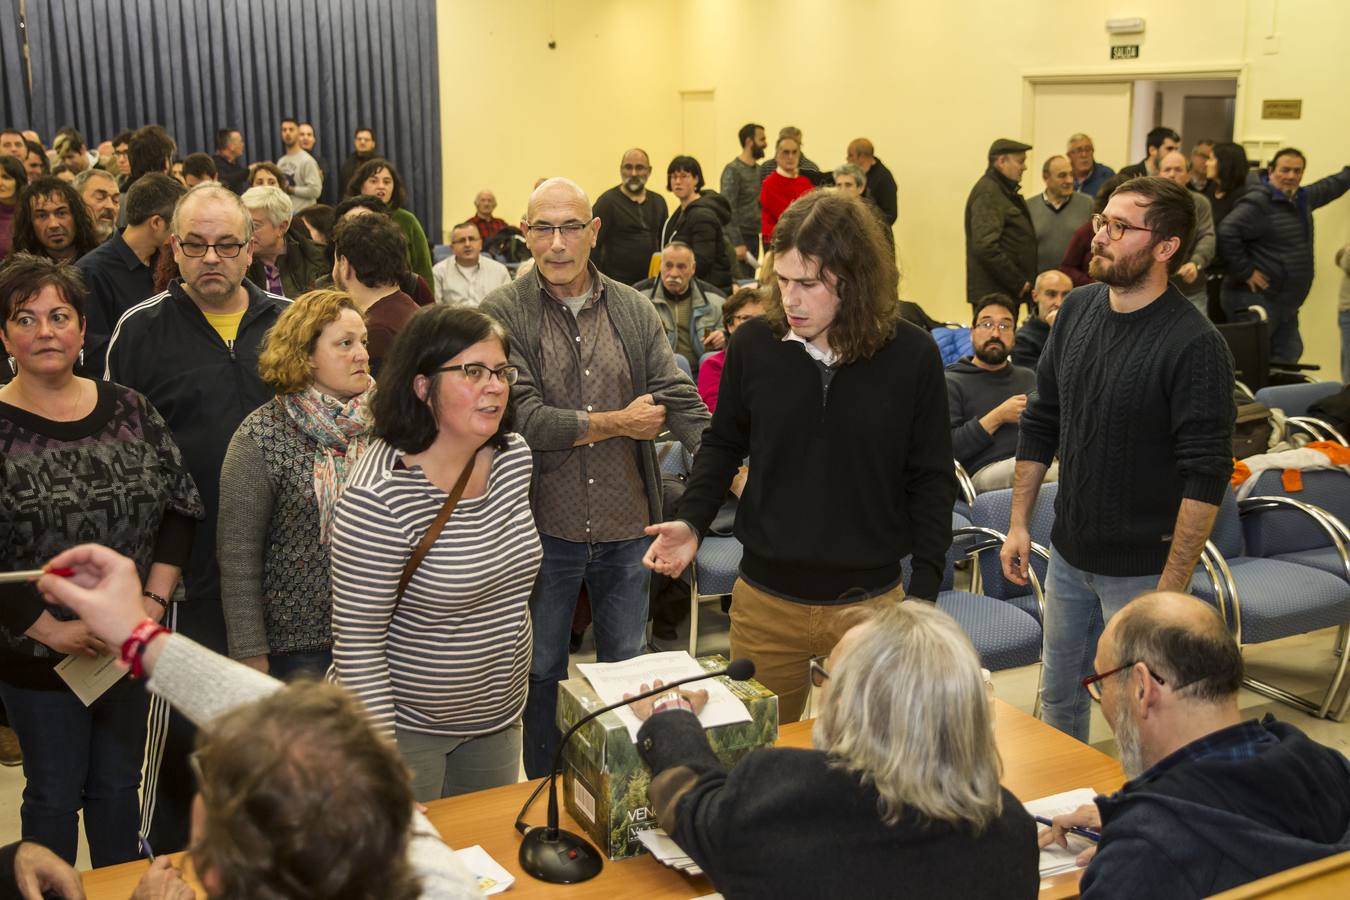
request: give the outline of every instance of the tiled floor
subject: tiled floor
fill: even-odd
[[[1247,649],[1245,654],[1250,674],[1307,696],[1315,695],[1333,669],[1336,659],[1332,652],[1334,629]],[[1317,741],[1350,753],[1350,724],[1315,718],[1244,689],[1240,701],[1243,711],[1250,716],[1262,716],[1268,712],[1296,725]],[[19,808],[23,783],[21,771],[15,768],[0,769],[0,845],[19,837]],[[1038,666],[999,672],[994,677],[997,696],[1030,713],[1034,701]],[[727,620],[714,602],[701,608],[699,654],[728,653]],[[1115,743],[1100,713],[1094,709],[1091,737],[1094,746],[1114,756]],[[589,638],[582,652],[573,657],[572,675],[576,675],[575,663],[594,660]],[[79,867],[88,867],[87,849],[81,844]]]

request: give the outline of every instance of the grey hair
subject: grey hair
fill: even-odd
[[[1065,146],[1067,146],[1075,142],[1085,140],[1091,143],[1093,142],[1090,136],[1084,133],[1079,132],[1070,136]]]
[[[833,171],[832,175],[836,177],[843,175],[852,176],[857,182],[860,188],[865,189],[867,185],[867,181],[866,174],[861,167],[851,163],[846,163],[839,166]]]
[[[82,194],[84,187],[88,181],[94,178],[103,177],[112,180],[115,186],[117,183],[117,177],[112,173],[100,168],[90,166],[76,175],[73,181],[72,186],[77,192]]]
[[[1244,663],[1236,641],[1215,608],[1193,598],[1185,598],[1179,603],[1167,594],[1153,591],[1136,598],[1117,614],[1114,631],[1115,665],[1132,665],[1141,661],[1165,680],[1177,696],[1200,703],[1231,702],[1241,688],[1244,675]],[[1191,615],[1178,615],[1184,611],[1192,611]]]
[[[862,624],[830,675],[825,708],[814,724],[813,744],[830,756],[833,765],[846,770],[879,791],[879,811],[884,822],[894,825],[907,809],[932,820],[967,826],[978,835],[1002,813],[1001,766],[994,739],[991,712],[977,654],[968,638],[949,615],[920,600],[886,605]]]
[[[184,213],[192,200],[209,198],[218,200],[232,206],[238,211],[243,223],[243,241],[248,244],[253,234],[253,224],[251,216],[239,196],[219,182],[202,182],[186,191],[175,207],[171,224],[171,231],[176,236],[182,236],[181,226]]]
[[[242,203],[249,211],[258,210],[264,213],[273,227],[279,227],[293,217],[293,204],[291,196],[276,186],[257,186],[248,189],[240,197]]]

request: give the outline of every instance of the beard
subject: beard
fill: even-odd
[[[762,159],[766,154],[766,148],[758,146],[752,146],[752,155],[753,159],[758,160]]]
[[[1117,741],[1121,765],[1127,780],[1133,780],[1143,773],[1147,767],[1144,763],[1142,741],[1137,727],[1134,721],[1129,715],[1123,704],[1117,707],[1114,720],[1110,723]]]
[[[626,191],[631,194],[637,194],[643,191],[647,179],[644,177],[631,177],[624,180],[623,184]]]
[[[1000,365],[1008,359],[1009,349],[999,340],[995,338],[987,341],[975,349],[975,356],[984,363],[995,366]]]
[[[1151,253],[1152,245],[1127,256],[1117,256],[1109,261],[1094,250],[1088,268],[1089,277],[1113,287],[1126,290],[1136,287],[1144,281],[1148,274],[1152,263]]]
[[[102,219],[96,219],[93,224],[96,236],[99,243],[106,241],[116,230],[116,222]]]

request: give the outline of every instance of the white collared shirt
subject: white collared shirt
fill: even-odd
[[[811,358],[828,366],[833,366],[837,358],[836,353],[831,349],[822,350],[798,335],[789,328],[788,332],[783,336],[782,341],[795,341],[802,344],[808,354]]]
[[[487,256],[480,256],[477,267],[462,268],[452,256],[433,266],[435,299],[439,303],[477,307],[487,294],[511,280],[510,273],[503,264]]]

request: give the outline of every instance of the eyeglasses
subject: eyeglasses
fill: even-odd
[[[1090,145],[1081,147],[1073,148],[1067,151],[1068,155],[1088,155],[1094,153],[1094,147]]]
[[[519,373],[519,368],[508,364],[494,369],[478,363],[468,363],[441,367],[435,370],[436,373],[459,371],[467,382],[473,385],[485,384],[490,376],[494,376],[501,382],[507,385],[513,385],[518,381]]]
[[[1100,682],[1109,677],[1132,668],[1139,661],[1136,661],[1110,670],[1104,673],[1096,674],[1083,678],[1081,682],[1082,686],[1089,694],[1092,700],[1101,703],[1101,695]],[[1149,675],[1160,685],[1166,686],[1166,680],[1150,670]],[[1182,685],[1173,690],[1179,690]]]
[[[218,257],[225,259],[237,258],[246,244],[237,242],[206,243],[187,241],[181,238],[176,238],[179,247],[185,256],[192,258],[200,258],[205,257],[208,251],[214,249]]]
[[[585,223],[575,222],[565,223],[561,225],[537,224],[528,224],[527,229],[529,236],[532,240],[551,240],[555,232],[561,234],[565,240],[576,240],[584,230],[589,227],[593,219]]]
[[[651,172],[651,166],[642,164],[621,164],[621,171],[625,173],[634,173]]]
[[[1014,323],[1006,322],[996,322],[992,320],[985,319],[976,323],[974,327],[977,330],[989,331],[996,330],[1001,333],[1005,333],[1013,330],[1015,326]]]
[[[1121,221],[1108,219],[1104,215],[1095,214],[1091,221],[1094,234],[1106,227],[1109,240],[1118,241],[1122,239],[1127,231],[1137,230],[1152,233],[1153,229],[1132,225]]]
[[[452,240],[452,245],[465,244],[469,244],[480,239],[475,235],[473,236],[465,236]]]
[[[829,656],[818,656],[809,659],[809,670],[812,685],[817,688],[822,687],[824,683],[830,677],[828,672],[823,665]]]
[[[736,314],[732,316],[731,321],[733,325],[738,325],[755,318],[760,318],[764,314]]]

